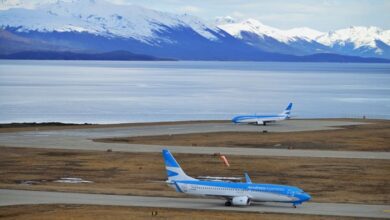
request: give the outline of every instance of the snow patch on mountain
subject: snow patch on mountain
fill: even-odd
[[[301,38],[310,41],[316,40],[319,36],[323,35],[325,33],[306,27],[302,27],[300,28],[295,28],[283,31],[282,32],[288,36],[294,38]]]
[[[257,20],[253,19],[248,19],[242,22],[221,25],[217,26],[230,34],[238,38],[242,39],[242,32],[248,32],[256,34],[261,37],[265,37],[266,36],[271,37],[281,42],[286,43],[292,42],[302,38],[309,41],[316,39],[319,36],[323,34],[322,32],[312,29],[306,27],[302,28],[296,28],[288,30],[283,30],[275,28],[265,25]]]
[[[268,36],[272,37],[282,42],[287,42],[291,39],[289,37],[282,34],[279,29],[278,29],[265,25],[258,21],[254,19],[250,19],[237,23],[236,23],[221,25],[218,27],[224,30],[233,36],[234,36],[241,39],[243,38],[242,33],[244,32],[248,32],[256,34],[261,37]]]

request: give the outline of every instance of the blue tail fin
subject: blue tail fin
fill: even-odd
[[[187,180],[197,180],[193,178],[188,176],[187,176],[168,149],[163,149],[162,152],[165,164],[167,174],[168,178],[168,181]]]
[[[293,103],[289,103],[285,110],[284,110],[282,114],[285,115],[286,115],[287,118],[291,117],[290,116]]]

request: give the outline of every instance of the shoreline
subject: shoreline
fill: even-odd
[[[54,122],[22,122],[0,123],[0,133],[9,132],[36,131],[55,130],[75,129],[106,128],[146,126],[173,125],[199,124],[210,123],[232,123],[231,120],[184,120],[182,121],[166,121],[144,122],[134,122],[112,123],[78,123]],[[365,122],[369,123],[372,122],[390,121],[390,119],[380,119],[346,118],[303,118],[301,119],[289,119],[292,121],[316,120],[323,121],[342,121]]]

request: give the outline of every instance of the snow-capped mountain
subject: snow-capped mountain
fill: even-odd
[[[223,24],[218,26],[233,36],[246,42],[250,45],[269,51],[286,53],[288,51],[293,54],[310,54],[322,52],[335,53],[370,57],[381,57],[390,58],[390,53],[389,49],[390,41],[390,30],[385,31],[375,27],[353,27],[325,33],[312,29],[306,27],[287,30],[282,30],[265,25],[254,19],[249,19],[242,22],[236,23]]]
[[[356,48],[364,46],[374,47],[378,46],[375,43],[376,40],[380,40],[385,43],[389,45],[390,43],[390,30],[385,31],[379,28],[371,26],[372,27],[355,27],[353,26],[348,28],[335,31],[327,33],[321,36],[319,36],[317,40],[325,45],[332,46],[341,42],[352,42],[355,44]]]
[[[317,37],[323,35],[323,33],[309,28],[297,28],[289,30],[282,30],[265,25],[254,19],[249,19],[242,22],[219,25],[218,27],[224,30],[233,36],[244,41],[250,45],[266,51],[271,51],[275,52],[302,55],[324,52],[329,52],[326,47],[320,45],[314,41]]]
[[[53,4],[42,5],[34,10],[28,10],[20,8],[15,8],[5,11],[0,14],[1,28],[9,27],[17,27],[16,31],[24,32],[33,30],[43,32],[85,32],[110,37],[117,37],[132,38],[147,43],[152,43],[158,37],[156,33],[164,31],[168,28],[187,27],[191,28],[198,34],[210,40],[218,40],[218,37],[213,33],[219,30],[215,27],[206,25],[195,17],[188,15],[178,15],[166,13],[144,8],[135,5],[129,6],[117,5],[99,0],[88,0],[90,1],[76,0],[78,1],[68,2],[59,1]]]
[[[37,43],[42,43],[42,49],[55,47],[59,50],[70,49],[77,52],[105,52],[119,50],[124,50],[139,54],[146,54],[158,57],[181,59],[226,60],[249,59],[256,60],[266,58],[268,54],[251,47],[241,41],[236,39],[214,25],[209,25],[197,18],[187,14],[180,15],[162,12],[133,5],[116,5],[103,0],[74,0],[70,2],[59,1],[55,3],[38,5],[35,9],[16,8],[0,11],[0,31],[5,33],[0,33],[0,46],[1,51],[14,52],[36,49]],[[20,46],[14,41],[9,36],[15,36],[20,42],[21,37],[25,43]],[[1,36],[8,36],[7,38],[2,38]],[[9,45],[15,45],[11,49]]]
[[[325,34],[309,28],[299,28],[288,30],[282,30],[267,26],[253,19],[238,23],[232,17],[223,17],[218,20],[224,25],[209,24],[194,16],[186,14],[177,14],[162,12],[145,8],[135,5],[117,5],[104,0],[59,0],[54,3],[46,3],[42,2],[29,8],[6,8],[0,11],[0,54],[9,54],[30,51],[49,51],[83,53],[103,53],[115,51],[125,51],[137,54],[144,54],[160,58],[169,58],[185,60],[247,60],[278,61],[311,61],[311,57],[302,58],[294,55],[307,55],[319,53],[346,53],[340,49],[341,41],[354,38],[342,38],[337,35]],[[381,46],[381,51],[374,54],[378,57],[385,57],[388,52],[388,31],[378,40],[374,40],[374,44],[370,41],[370,45]],[[337,56],[333,59],[331,54],[316,56],[315,61],[322,59],[335,61],[361,60],[351,57],[343,57]],[[356,50],[352,50],[348,55],[356,55]],[[365,56],[371,56],[366,52],[359,52]],[[327,41],[328,37],[332,41]]]
[[[327,33],[318,37],[316,41],[324,45],[331,47],[334,51],[338,52],[342,52],[344,54],[358,54],[364,56],[372,56],[385,57],[390,58],[390,30],[383,30],[379,28],[375,27],[350,27],[348,28],[339,30]]]

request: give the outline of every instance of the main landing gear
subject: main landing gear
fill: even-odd
[[[231,206],[232,204],[232,202],[228,200],[228,201],[225,202],[225,206]]]

